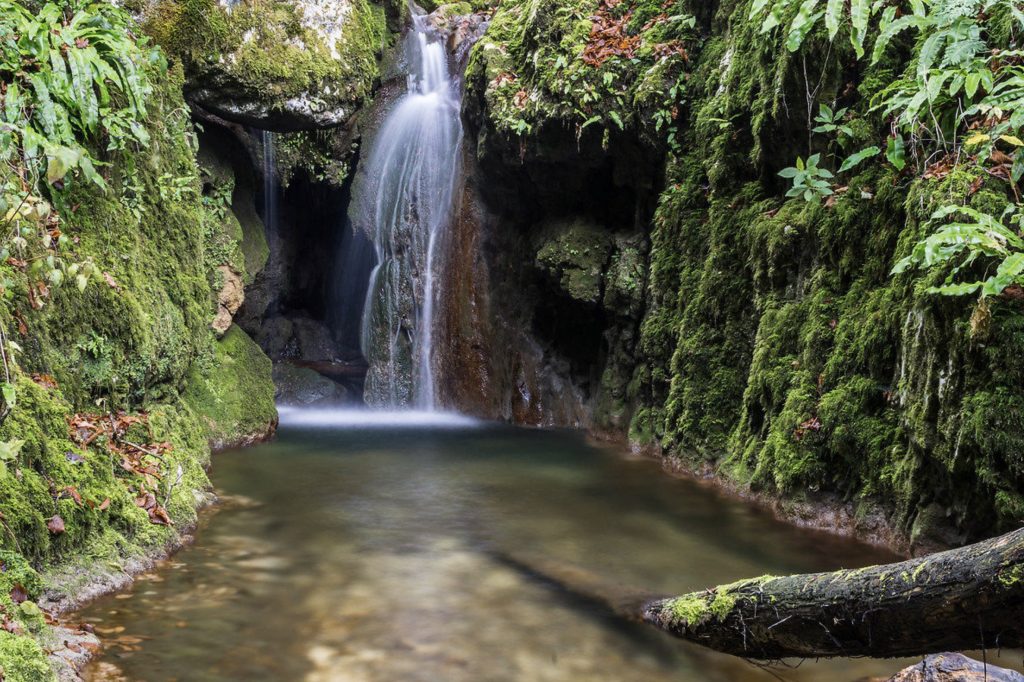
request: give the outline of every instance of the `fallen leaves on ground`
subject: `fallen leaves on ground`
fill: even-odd
[[[147,511],[151,522],[155,524],[164,525],[173,525],[171,520],[166,511],[163,507],[159,505],[155,496],[152,492],[145,492],[137,497],[135,502],[137,506]]]
[[[49,390],[54,390],[58,388],[58,385],[55,378],[48,374],[43,374],[35,373],[31,375],[32,380],[37,384]]]
[[[126,472],[141,478],[132,488],[136,495],[136,505],[146,510],[152,523],[160,525],[173,525],[164,507],[158,502],[155,492],[163,478],[163,468],[165,457],[173,448],[169,442],[153,442],[153,435],[149,425],[147,413],[129,414],[121,411],[106,415],[88,414],[82,413],[73,415],[68,421],[72,439],[82,447],[89,447],[95,444],[102,444]],[[144,425],[149,436],[141,443],[130,440],[129,432],[135,425]],[[108,497],[97,508],[91,500],[88,505],[101,511],[108,508],[111,502]],[[81,504],[81,497],[77,496],[75,501]],[[72,496],[77,495],[77,490],[71,490]]]
[[[599,67],[610,57],[634,58],[643,41],[645,32],[657,25],[669,20],[668,14],[664,12],[654,17],[644,24],[639,31],[631,32],[629,26],[633,18],[633,10],[619,11],[623,0],[603,0],[596,14],[591,17],[592,22],[590,35],[580,58],[589,66]],[[688,62],[689,56],[682,42],[677,39],[653,45],[651,49],[656,60],[678,55]]]
[[[632,13],[630,9],[616,18],[615,11],[622,0],[603,0],[596,14],[591,17],[592,23],[590,36],[582,54],[583,61],[590,66],[599,67],[609,58],[617,56],[629,59],[635,56],[635,52],[642,39],[640,34],[628,35],[628,26],[632,18]]]

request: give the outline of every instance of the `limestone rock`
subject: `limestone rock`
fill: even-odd
[[[891,678],[888,682],[1024,682],[1024,675],[1014,671],[989,664],[987,665],[958,653],[942,653],[928,656],[920,663],[904,669]]]
[[[218,309],[212,327],[220,338],[231,326],[234,314],[238,311],[244,301],[245,296],[243,283],[241,275],[229,265],[220,265],[217,269],[221,277],[222,285],[217,297]]]

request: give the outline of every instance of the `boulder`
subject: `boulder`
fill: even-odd
[[[270,318],[263,322],[256,335],[256,341],[268,356],[275,360],[286,356],[293,336],[294,327],[292,321],[284,317],[279,316]]]
[[[276,402],[281,405],[296,406],[323,406],[343,404],[353,399],[344,387],[311,369],[299,367],[287,362],[279,362],[274,365],[273,378],[276,388]]]
[[[600,302],[603,289],[603,277],[613,246],[610,233],[600,226],[579,219],[572,221],[555,221],[541,228],[535,242],[537,249],[535,265],[557,281],[562,291],[570,297],[580,302],[595,304]]]
[[[323,322],[304,317],[293,317],[294,335],[298,345],[299,357],[304,360],[332,360],[336,355],[336,345],[330,331]]]
[[[297,0],[269,3],[236,3],[213,0],[150,0],[141,11],[142,26],[170,55],[184,63],[186,74],[185,97],[192,105],[239,124],[280,132],[329,128],[344,125],[369,98],[379,78],[378,57],[387,44],[401,14],[400,3],[365,0]]]
[[[941,653],[928,656],[922,662],[901,671],[891,678],[888,682],[1024,682],[1024,675],[1015,671],[974,660],[958,653]]]

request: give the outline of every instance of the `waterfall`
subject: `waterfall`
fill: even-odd
[[[265,130],[259,130],[262,147],[263,161],[263,219],[269,236],[277,234],[278,200],[275,146],[275,136],[273,132]]]
[[[365,395],[367,404],[379,406],[412,406],[428,410],[436,408],[434,367],[436,287],[440,277],[438,253],[451,217],[462,132],[458,80],[450,75],[443,40],[428,25],[425,17],[413,12],[413,27],[406,37],[405,55],[409,68],[407,89],[386,116],[371,147],[365,170],[366,180],[357,192],[356,227],[365,230],[372,240],[377,261],[370,276],[361,326],[361,349],[369,364]]]

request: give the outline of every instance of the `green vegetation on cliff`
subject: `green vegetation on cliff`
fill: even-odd
[[[895,526],[921,543],[955,541],[1019,524],[1024,517],[1024,395],[1022,391],[1024,311],[1020,310],[1021,239],[1014,209],[1019,188],[1018,54],[1012,48],[1024,25],[1015,3],[977,1],[904,3],[774,2],[673,3],[519,0],[504,2],[474,53],[468,77],[482,131],[480,151],[516,163],[515,150],[550,148],[559,137],[579,139],[586,124],[601,127],[617,164],[616,147],[638,142],[664,153],[666,172],[651,227],[645,307],[634,359],[615,353],[605,373],[622,378],[598,389],[598,410],[608,409],[601,392],[624,391],[632,410],[631,438],[699,466],[710,465],[747,486],[797,498],[827,491],[855,503],[882,504]],[[617,181],[629,185],[629,169],[614,168]],[[980,292],[980,300],[940,294]],[[660,44],[683,47],[666,54]]]
[[[196,508],[207,496],[210,445],[266,434],[276,422],[269,363],[239,329],[218,341],[213,329],[219,266],[245,273],[243,238],[215,197],[203,196],[191,119],[182,98],[183,74],[180,66],[168,71],[164,59],[133,31],[131,18],[109,3],[55,1],[5,5],[0,30],[4,154],[0,171],[3,204],[0,320],[4,407],[0,420],[0,676],[10,680],[50,679],[53,674],[43,652],[57,645],[36,604],[45,589],[50,597],[72,596],[98,570],[113,570],[124,561],[165,548],[196,519]],[[61,566],[72,566],[81,586],[46,578]],[[212,387],[244,393],[245,403],[208,395]]]

